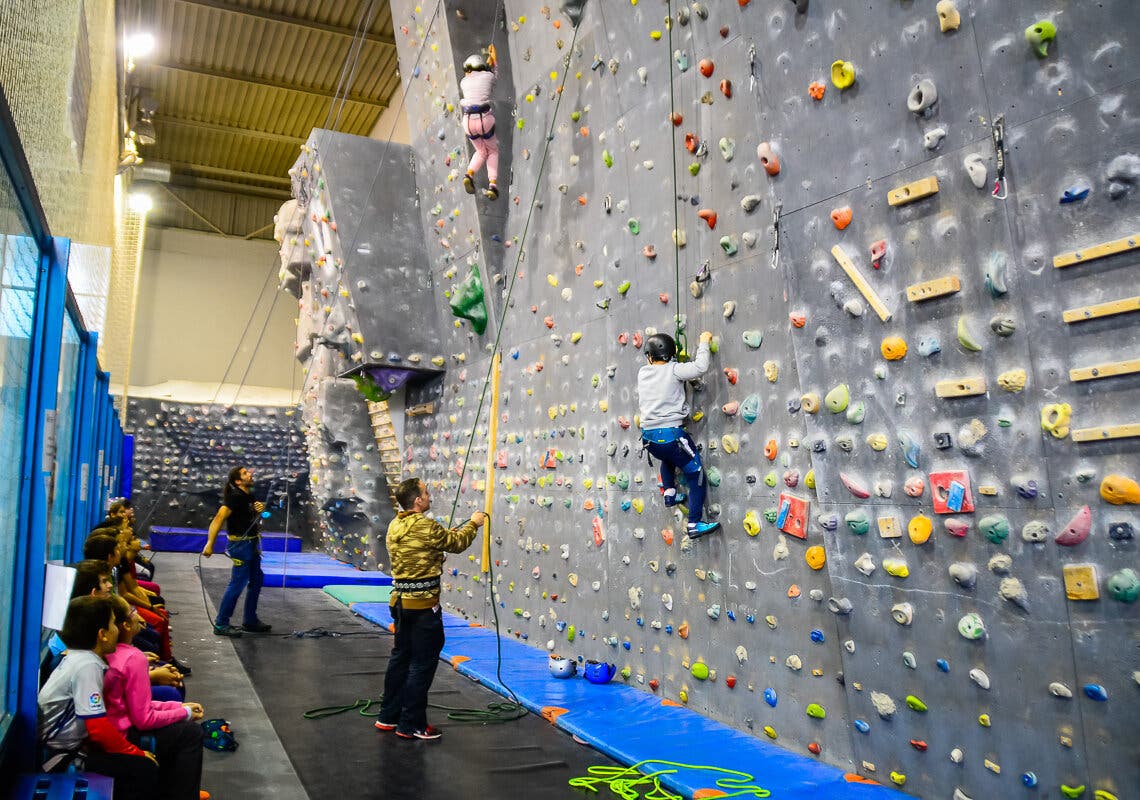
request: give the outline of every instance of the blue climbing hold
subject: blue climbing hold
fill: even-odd
[[[917,441],[908,433],[904,431],[899,433],[899,444],[903,451],[906,462],[911,468],[917,469],[919,465],[920,447]]]
[[[639,617],[638,617],[636,621],[636,623],[639,627],[643,627],[644,626],[644,622],[643,618]]]
[[[563,620],[556,621],[556,629],[560,632],[564,632],[567,626],[567,622]]]
[[[518,348],[512,348],[509,354],[512,359],[518,360],[520,356],[520,352]]]
[[[670,625],[666,625],[664,629],[667,635],[672,635],[673,631],[673,628],[671,624]]]
[[[1090,683],[1083,686],[1083,690],[1090,699],[1101,702],[1107,701],[1108,697],[1107,691],[1102,685]]]
[[[1034,772],[1028,771],[1021,776],[1021,780],[1024,786],[1031,788],[1038,786],[1038,779]]]
[[[627,641],[626,640],[623,644],[624,649],[628,651],[631,650],[631,642]]]
[[[941,351],[940,340],[936,337],[924,337],[919,340],[918,349],[921,356],[928,357],[940,352]]]
[[[949,662],[945,659],[940,658],[936,662],[938,669],[947,674],[950,670]]]
[[[825,635],[823,631],[818,629],[813,629],[810,634],[811,641],[817,644],[824,643],[825,639]]]
[[[736,620],[736,616],[734,611],[730,610],[726,611],[726,615],[730,621],[734,621]]]
[[[861,719],[856,719],[853,723],[854,727],[861,733],[867,734],[870,729],[870,725],[865,721]]]
[[[754,614],[749,613],[746,617],[746,621],[750,624],[754,624],[755,622],[755,618]]]
[[[1059,202],[1061,204],[1070,204],[1084,200],[1089,194],[1090,188],[1086,186],[1073,186],[1064,190]]]
[[[626,499],[622,501],[621,506],[622,511],[629,511],[632,505],[631,499]]]
[[[771,707],[776,707],[777,703],[777,694],[773,688],[767,688],[764,692],[764,698],[766,703]]]

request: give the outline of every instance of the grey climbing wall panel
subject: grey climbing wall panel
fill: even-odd
[[[127,430],[135,437],[133,497],[137,522],[148,529],[138,531],[145,538],[151,526],[207,528],[221,504],[221,494],[231,468],[246,465],[255,475],[255,496],[266,500],[271,516],[263,524],[263,530],[285,531],[288,504],[288,532],[301,537],[307,545],[314,541],[314,516],[309,488],[309,470],[296,409],[288,407],[179,403],[149,398],[133,398],[128,401]]]
[[[453,609],[487,624],[497,602],[505,632],[564,655],[613,661],[636,686],[803,752],[923,797],[1009,795],[1034,777],[1045,792],[1082,785],[1121,797],[1140,781],[1136,757],[1138,604],[1114,600],[1108,580],[1138,566],[1134,541],[1118,523],[1140,524],[1133,505],[1110,505],[1097,490],[1107,475],[1140,476],[1136,438],[1078,444],[1059,426],[1070,403],[1073,428],[1140,423],[1136,374],[1071,383],[1068,370],[1140,357],[1136,313],[1067,325],[1063,310],[1135,296],[1136,251],[1055,270],[1053,256],[1137,234],[1137,9],[1129,3],[959,1],[960,26],[943,32],[934,2],[861,5],[809,0],[805,14],[788,1],[588,3],[578,31],[555,8],[508,1],[503,8],[514,90],[502,82],[494,104],[500,127],[512,125],[511,181],[495,205],[466,196],[459,181],[467,156],[456,113],[456,63],[488,31],[493,7],[393,5],[416,155],[416,178],[438,309],[472,264],[496,264],[485,277],[492,322],[480,337],[464,321],[443,334],[448,371],[432,413],[407,420],[408,471],[431,484],[437,513],[461,518],[483,504],[482,489],[494,482],[493,578],[467,555],[448,560],[445,599]],[[655,471],[639,450],[635,382],[649,330],[672,331],[678,310],[689,341],[711,329],[720,344],[687,423],[713,480],[708,509],[724,529],[694,543],[660,503]],[[487,443],[488,411],[478,411],[500,313],[504,356],[498,440]],[[785,535],[773,524],[782,492],[808,500],[806,540]],[[954,471],[966,472],[974,511],[937,513],[934,501]],[[1005,200],[990,196],[998,166],[990,126],[1004,114]],[[912,203],[890,206],[887,193],[932,176],[939,192]],[[1088,504],[1092,535],[1070,547],[1053,541]],[[1023,31],[1043,19],[1059,31],[1044,57],[1035,55]],[[884,305],[886,322],[832,253],[837,245]],[[921,114],[908,110],[908,95],[924,79],[937,86],[938,101]],[[929,299],[907,299],[931,281],[955,276],[957,289]],[[843,91],[829,79],[834,60],[852,62],[856,83]],[[940,397],[969,378],[985,379],[979,396]],[[765,141],[782,164],[770,175],[756,153]],[[1088,198],[1059,205],[1064,192],[1084,188]],[[813,546],[823,546],[827,564],[807,563]],[[887,252],[876,268],[870,247],[882,240]],[[504,234],[484,220],[507,211]],[[713,670],[709,681],[692,676],[695,662]],[[683,232],[674,270],[674,227]]]

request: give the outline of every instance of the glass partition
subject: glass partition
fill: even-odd
[[[54,433],[47,433],[54,441],[54,457],[48,501],[51,510],[48,523],[46,556],[49,561],[66,559],[68,511],[74,466],[73,445],[81,339],[76,325],[68,312],[63,317],[63,327],[54,429]]]
[[[15,548],[20,510],[20,469],[23,453],[33,319],[35,312],[35,291],[40,255],[37,245],[28,235],[7,174],[0,168],[0,566],[0,639],[0,675],[5,673],[10,660],[14,626],[11,618],[15,591],[20,587],[14,585]],[[9,711],[7,693],[0,692],[0,719]]]

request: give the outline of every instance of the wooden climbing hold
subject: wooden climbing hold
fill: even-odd
[[[940,398],[948,398],[965,397],[981,395],[986,393],[986,382],[984,376],[938,381],[936,384],[936,396]]]
[[[1080,382],[1118,376],[1129,375],[1140,373],[1140,359],[1111,362],[1088,367],[1081,367],[1070,369],[1069,374],[1071,382]]]
[[[847,275],[860,291],[864,298],[884,323],[891,318],[891,314],[877,293],[860,272],[851,259],[839,245],[835,245],[831,250],[833,256]]]
[[[1053,268],[1062,268],[1095,260],[1101,258],[1135,249],[1140,246],[1140,232],[1119,239],[1103,242],[1083,249],[1057,255],[1053,259]]]
[[[920,302],[941,297],[959,292],[961,288],[960,280],[957,275],[946,275],[935,279],[910,285],[906,290],[907,297],[910,302]]]
[[[1140,422],[1072,430],[1071,439],[1076,442],[1082,442],[1099,441],[1124,438],[1140,437]]]
[[[888,192],[888,204],[893,207],[905,205],[925,198],[937,193],[939,189],[938,181],[936,176],[929,176],[919,180],[897,187]]]
[[[1063,311],[1062,317],[1064,322],[1068,324],[1126,313],[1140,311],[1140,296],[1136,296],[1102,303],[1073,308]]]

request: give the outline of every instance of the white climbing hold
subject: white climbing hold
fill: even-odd
[[[942,140],[947,134],[946,127],[939,126],[924,132],[924,147],[929,150],[936,149],[940,144]]]
[[[983,670],[976,668],[970,670],[969,675],[970,679],[981,688],[989,691],[991,684],[989,677]]]
[[[1012,567],[1012,557],[1004,553],[994,555],[989,561],[988,564],[989,569],[994,573],[998,575],[1007,575]]]
[[[981,189],[986,187],[987,183],[987,167],[983,158],[980,154],[975,153],[967,156],[963,161],[963,165],[967,172],[971,181],[975,187]]]
[[[643,595],[642,589],[638,587],[631,587],[628,591],[629,604],[632,610],[639,610],[641,606],[641,599]]]
[[[735,655],[737,659],[739,664],[744,664],[748,658],[748,654],[746,648],[742,645],[738,645],[735,650]]]
[[[896,710],[896,704],[890,696],[882,692],[874,691],[871,694],[871,700],[877,712],[882,719],[890,719],[894,714]]]
[[[1050,693],[1056,697],[1064,699],[1071,699],[1073,696],[1073,692],[1066,684],[1059,682],[1051,682],[1048,687]]]
[[[974,564],[967,562],[953,562],[949,568],[949,573],[956,583],[964,588],[971,588],[976,584],[977,574],[977,568]]]
[[[759,587],[755,581],[746,581],[744,585],[747,591],[754,591]]]
[[[663,593],[661,597],[661,601],[663,605],[668,611],[672,611],[673,607],[673,598],[671,594],[667,593]]]
[[[852,564],[856,569],[869,578],[877,567],[869,552],[865,552]]]
[[[723,315],[726,320],[731,318],[735,313],[737,305],[735,301],[725,301],[723,308]]]
[[[788,668],[794,671],[799,671],[803,665],[802,659],[796,654],[792,654],[786,659],[785,663]]]
[[[788,558],[790,554],[789,549],[785,541],[784,537],[780,537],[773,549],[773,559],[777,561],[783,560]]]
[[[856,646],[854,640],[849,639],[844,641],[843,645],[846,651],[851,654],[855,653]]]
[[[950,752],[949,759],[956,764],[961,764],[964,759],[964,752],[960,747],[956,747]]]
[[[1027,592],[1023,584],[1019,579],[1012,577],[1003,578],[999,586],[999,593],[1004,599],[1015,604],[1024,609],[1027,607],[1028,601]]]

